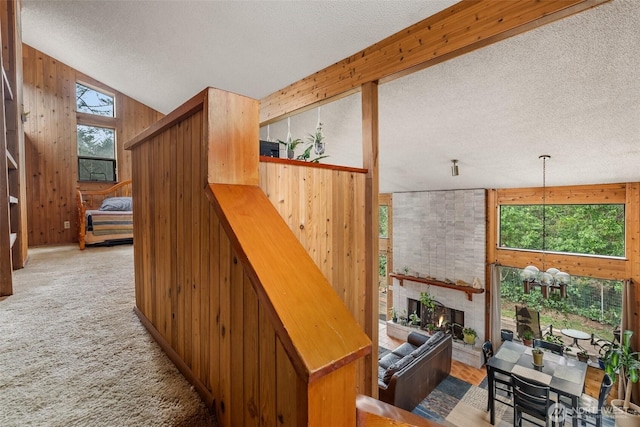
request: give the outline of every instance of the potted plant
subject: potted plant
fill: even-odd
[[[540,348],[533,348],[532,350],[533,364],[538,367],[541,367],[543,364],[543,357],[544,351]]]
[[[628,427],[640,425],[640,406],[630,402],[631,394],[631,383],[637,383],[640,377],[640,366],[639,353],[631,350],[631,338],[634,332],[626,329],[622,335],[620,343],[612,343],[608,344],[603,360],[605,368],[605,372],[610,375],[614,382],[619,379],[625,392],[624,399],[613,399],[611,402],[615,416],[616,426],[621,427]]]
[[[404,266],[402,269],[402,272],[405,274],[403,275],[407,275],[409,274],[409,270],[408,266]]]
[[[293,159],[294,157],[295,148],[300,144],[304,142],[302,139],[296,138],[298,139],[293,139],[289,141],[287,141],[277,140],[277,142],[285,146],[285,147],[287,151],[287,158],[289,159]]]
[[[532,346],[534,336],[532,330],[530,329],[526,329],[523,331],[522,338],[523,344],[526,346]]]
[[[409,315],[410,325],[412,326],[416,326],[420,324],[420,318],[417,314],[415,310],[414,312]]]
[[[463,330],[463,339],[465,343],[472,345],[474,344],[477,336],[477,332],[472,328],[466,326]]]
[[[583,350],[577,353],[577,355],[578,360],[579,360],[586,363],[587,362],[588,362],[590,357],[589,356],[588,352],[585,350]]]
[[[391,315],[393,323],[397,323],[398,319],[398,314],[396,309],[394,308],[396,307],[392,307],[391,310]]]

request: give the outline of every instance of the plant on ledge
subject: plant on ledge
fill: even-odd
[[[463,329],[463,334],[464,338],[463,339],[465,343],[473,345],[474,344],[477,337],[477,333],[474,328],[466,327],[464,328]]]
[[[416,326],[420,324],[420,318],[417,314],[415,310],[413,313],[409,315],[410,324],[413,326]]]
[[[398,319],[398,314],[396,309],[394,308],[396,307],[392,307],[391,309],[391,313],[392,321],[395,323],[397,323]]]

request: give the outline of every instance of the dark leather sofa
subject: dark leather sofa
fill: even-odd
[[[386,402],[411,412],[442,380],[449,375],[451,369],[452,347],[452,336],[439,331],[431,337],[412,331],[408,336],[407,341],[391,352],[379,359],[378,376],[379,400]]]

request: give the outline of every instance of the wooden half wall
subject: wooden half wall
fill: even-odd
[[[41,52],[27,45],[23,45],[22,54],[24,74],[24,111],[29,113],[24,124],[25,144],[28,238],[29,246],[34,246],[73,243],[77,241],[77,219],[75,201],[76,188],[80,184],[83,190],[98,190],[110,187],[113,183],[79,183],[77,165],[76,105],[75,82],[79,81],[115,95],[116,115],[117,174],[120,181],[132,178],[130,154],[123,149],[124,143],[161,118],[162,114]],[[64,229],[64,221],[70,221],[72,227]]]
[[[214,405],[218,420],[222,426],[279,425],[356,425],[356,390],[363,388],[357,373],[363,357],[371,351],[371,344],[351,312],[358,312],[357,273],[357,240],[358,216],[351,211],[359,204],[351,200],[361,178],[358,171],[333,171],[288,165],[285,171],[276,164],[258,166],[258,102],[209,87],[125,145],[132,151],[135,223],[134,234],[136,309],[140,318],[183,373],[194,384],[207,403]],[[258,186],[259,175],[270,190],[270,199]],[[306,231],[293,235],[292,228]]]

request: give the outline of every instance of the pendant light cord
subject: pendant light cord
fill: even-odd
[[[543,161],[543,184],[542,191],[543,189],[542,199],[543,203],[542,210],[542,265],[543,271],[546,271],[545,259],[546,247],[546,160],[551,157],[548,155],[541,155],[540,157]]]

